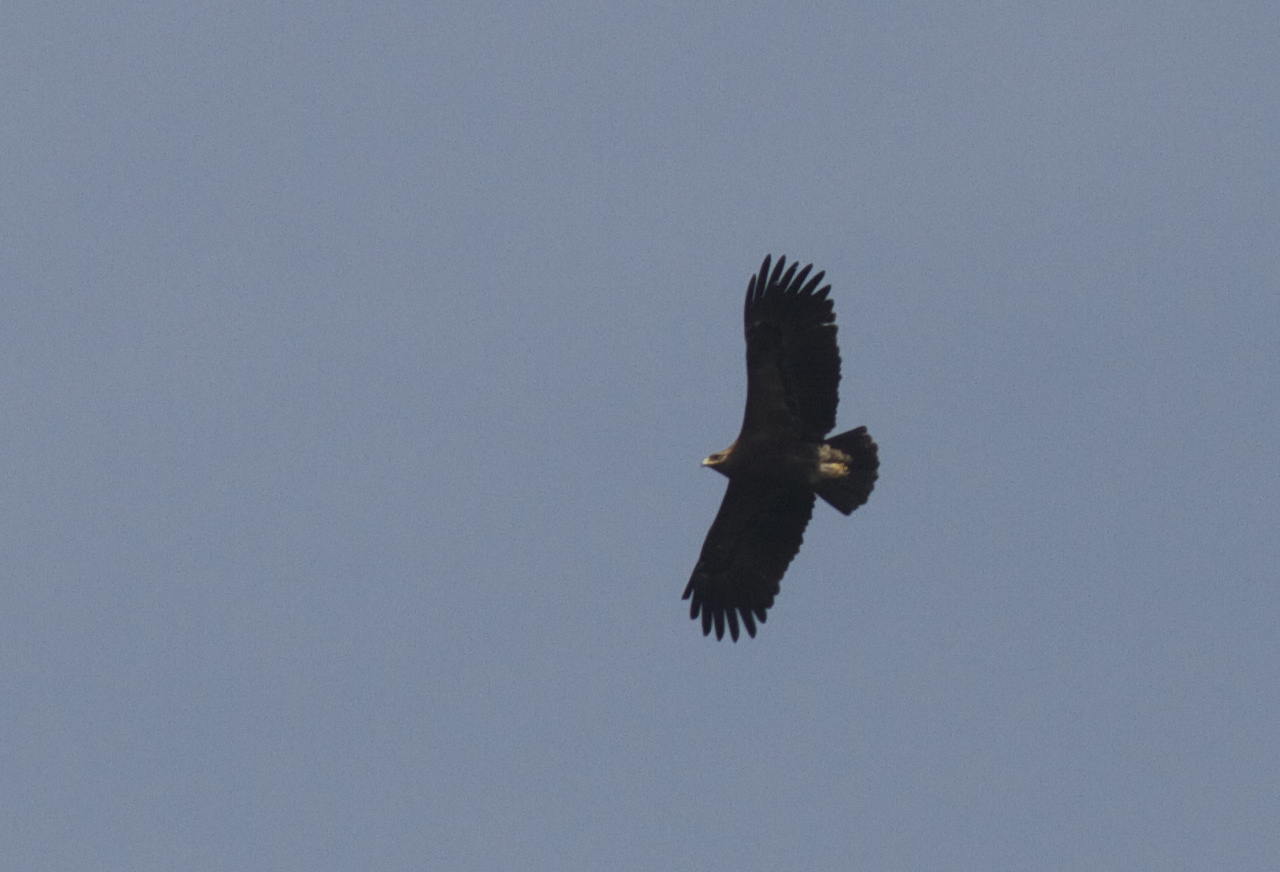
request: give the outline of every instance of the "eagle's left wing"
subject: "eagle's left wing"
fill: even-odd
[[[810,276],[812,264],[799,269],[798,261],[788,267],[784,256],[770,269],[771,258],[766,256],[758,274],[751,278],[744,304],[744,325],[747,365],[747,398],[740,442],[752,441],[753,435],[776,429],[807,442],[820,442],[835,426],[841,365],[830,285],[823,285],[823,271]]]

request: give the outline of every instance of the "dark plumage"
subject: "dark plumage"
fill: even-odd
[[[841,365],[829,285],[822,285],[823,271],[809,277],[813,266],[786,265],[785,256],[770,270],[771,257],[766,256],[758,274],[749,280],[744,312],[747,359],[747,400],[741,432],[733,444],[702,461],[731,479],[683,597],[691,600],[690,617],[701,618],[704,635],[714,626],[718,640],[723,638],[726,622],[733,641],[738,639],[740,622],[754,638],[757,621],[764,622],[788,565],[799,550],[817,495],[846,515],[867,501],[878,475],[877,447],[863,426],[825,440],[835,425]]]

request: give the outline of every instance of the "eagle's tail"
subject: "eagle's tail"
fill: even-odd
[[[828,446],[837,450],[843,457],[831,455],[829,459],[835,461],[830,472],[824,469],[824,474],[815,489],[818,495],[843,514],[848,515],[867,501],[878,475],[878,449],[864,425],[828,439],[822,453],[828,455]]]

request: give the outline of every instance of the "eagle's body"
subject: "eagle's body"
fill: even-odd
[[[867,501],[878,474],[878,449],[863,426],[826,440],[834,426],[841,366],[829,285],[819,288],[824,272],[809,278],[812,264],[799,271],[782,257],[770,273],[770,257],[766,257],[759,273],[750,279],[744,311],[748,380],[747,402],[742,429],[734,444],[702,461],[731,479],[683,597],[691,600],[691,618],[701,617],[704,635],[715,627],[717,638],[723,638],[726,621],[735,642],[739,634],[739,616],[749,635],[755,636],[757,620],[764,623],[787,567],[799,549],[817,495],[846,515]]]

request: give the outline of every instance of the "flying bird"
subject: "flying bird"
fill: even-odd
[[[779,582],[800,547],[817,495],[846,516],[867,501],[878,475],[878,448],[863,426],[826,439],[835,425],[841,365],[833,305],[821,271],[810,277],[812,265],[787,264],[784,256],[770,270],[771,256],[766,256],[758,274],[749,279],[744,312],[747,368],[747,398],[742,427],[736,441],[701,462],[729,478],[729,485],[682,598],[690,601],[690,618],[701,618],[704,636],[714,627],[717,639],[723,639],[726,623],[733,641],[738,640],[740,623],[753,638],[779,591]]]

